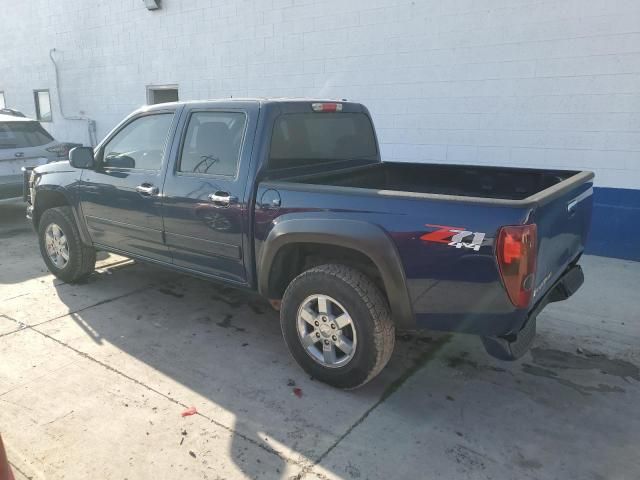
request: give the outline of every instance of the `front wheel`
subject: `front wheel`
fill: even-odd
[[[50,272],[63,281],[70,283],[81,281],[94,271],[96,258],[95,249],[85,246],[82,241],[70,207],[57,207],[46,210],[40,218],[38,231],[41,254]]]
[[[285,292],[281,307],[281,326],[286,343],[295,360],[312,377],[338,388],[352,389],[363,385],[375,377],[389,361],[394,347],[395,331],[386,299],[375,284],[361,272],[343,265],[331,264],[316,267],[302,273],[291,282]]]

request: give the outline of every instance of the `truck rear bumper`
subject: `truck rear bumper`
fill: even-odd
[[[565,271],[538,301],[531,310],[513,310],[509,312],[495,313],[474,313],[474,312],[450,314],[416,313],[416,328],[473,334],[483,336],[502,336],[521,331],[530,319],[534,318],[550,303],[565,300],[578,290],[584,281],[584,275],[581,267],[574,262]]]
[[[570,297],[581,287],[584,282],[584,274],[580,265],[576,264],[572,264],[567,269],[542,298],[538,302],[528,315],[529,318],[536,317],[549,303],[566,300]]]
[[[487,353],[498,359],[508,361],[515,360],[523,356],[529,349],[535,337],[536,331],[537,316],[548,303],[565,300],[574,294],[584,282],[584,275],[581,267],[573,263],[563,274],[529,313],[527,320],[519,331],[505,336],[484,336],[482,340]]]

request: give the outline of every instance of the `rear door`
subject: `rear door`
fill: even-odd
[[[175,159],[165,178],[163,203],[162,207],[166,241],[176,265],[201,273],[244,284],[247,278],[244,262],[244,251],[247,247],[248,221],[247,207],[250,193],[245,189],[258,110],[256,105],[230,104],[226,107],[200,108],[196,105],[186,105],[181,123],[183,131],[179,147],[175,153]]]
[[[545,293],[561,275],[572,261],[584,251],[590,226],[593,200],[593,186],[591,177],[583,183],[579,183],[565,193],[537,208],[533,212],[528,223],[535,223],[537,227],[537,238],[538,248],[536,275],[533,304]]]
[[[93,242],[121,251],[157,260],[170,262],[170,255],[163,240],[161,208],[162,196],[162,182],[171,138],[177,124],[178,115],[174,106],[165,110],[155,110],[129,118],[101,145],[96,153],[98,167],[94,170],[83,170],[78,192],[82,211]]]

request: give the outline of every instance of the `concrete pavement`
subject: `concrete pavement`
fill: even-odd
[[[66,285],[48,274],[39,255],[36,239],[23,217],[23,205],[0,203],[0,430],[18,478],[209,478],[326,478],[613,479],[640,479],[640,416],[636,413],[640,395],[640,320],[636,287],[640,279],[640,264],[585,256],[586,285],[570,301],[549,306],[541,315],[535,349],[519,362],[505,364],[486,356],[477,338],[431,333],[399,336],[391,363],[377,380],[355,392],[341,392],[309,379],[289,357],[280,334],[277,313],[258,297],[103,253],[96,272],[84,285]],[[182,418],[181,412],[194,405],[199,414]],[[294,395],[293,388],[301,388],[302,397]]]

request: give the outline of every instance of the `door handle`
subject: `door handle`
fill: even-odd
[[[148,184],[144,184],[140,185],[135,188],[137,192],[144,196],[150,196],[157,195],[159,191],[158,187]]]
[[[233,203],[237,203],[237,198],[233,196],[226,192],[216,192],[208,195],[208,199],[217,206],[222,207],[228,207]]]

